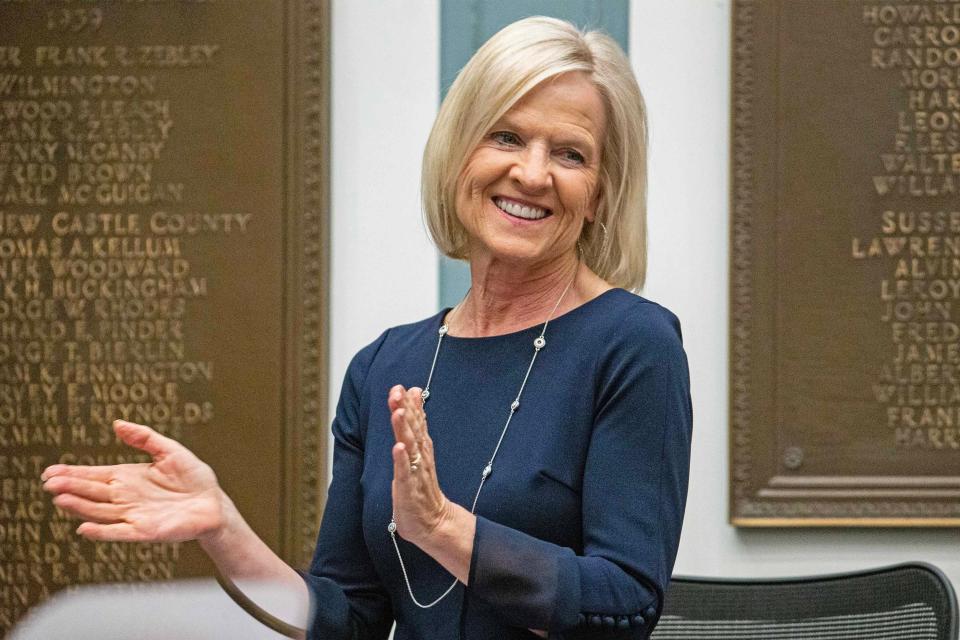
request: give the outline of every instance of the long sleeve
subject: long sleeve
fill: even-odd
[[[368,367],[385,339],[386,334],[358,353],[349,366],[342,388],[332,428],[334,439],[333,473],[315,554],[308,572],[302,574],[312,595],[312,622],[307,637],[322,640],[370,640],[387,638],[393,619],[390,601],[368,553],[362,526],[362,494],[361,481],[364,453],[364,432],[368,410],[361,401]]]
[[[676,554],[686,497],[692,417],[687,366],[676,317],[657,305],[645,304],[637,322],[624,322],[622,334],[612,337],[603,353],[599,353],[595,369],[594,418],[582,481],[582,552],[547,542],[478,516],[468,589],[512,626],[547,629],[551,638],[646,638],[659,617]]]

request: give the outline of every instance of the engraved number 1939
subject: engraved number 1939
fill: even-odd
[[[76,9],[56,9],[47,11],[47,30],[55,31],[79,32],[85,30],[99,30],[103,20],[103,10],[99,8],[78,8]]]

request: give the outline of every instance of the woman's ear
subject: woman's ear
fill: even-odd
[[[594,197],[591,209],[585,214],[585,218],[589,223],[593,223],[597,220],[603,201],[601,191],[598,189],[597,193]]]

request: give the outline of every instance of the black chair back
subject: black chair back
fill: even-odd
[[[820,640],[958,640],[958,599],[948,579],[937,567],[924,563],[910,563],[851,573],[781,579],[723,579],[674,576],[669,587],[662,617],[651,637],[655,640],[724,640],[728,639],[773,640],[813,639]]]

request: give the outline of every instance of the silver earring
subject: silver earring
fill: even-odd
[[[600,227],[603,235],[600,245],[601,249],[607,245],[609,237],[608,235],[608,231],[606,227],[602,221],[597,220],[597,225],[598,223]]]

